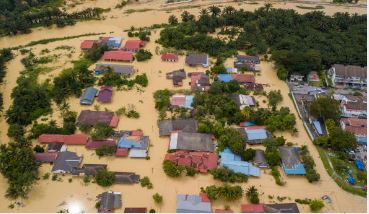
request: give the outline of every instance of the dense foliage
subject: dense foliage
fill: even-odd
[[[309,108],[308,109],[310,114],[314,117],[318,119],[322,119],[324,120],[331,119],[335,121],[336,120],[340,117],[340,107],[339,102],[329,97],[324,96],[320,97],[319,97],[309,104]]]
[[[254,186],[252,186],[248,188],[246,194],[247,198],[250,202],[250,203],[254,204],[258,204],[259,202],[259,194],[257,188]]]
[[[302,159],[306,172],[306,177],[310,183],[315,182],[320,180],[320,175],[315,169],[315,163],[306,146],[303,146],[301,149],[300,156],[301,154]]]
[[[161,32],[159,42],[166,47],[171,47],[208,53],[212,56],[231,56],[237,50],[245,51],[249,54],[262,54],[270,52],[279,69],[290,73],[295,72],[306,74],[312,70],[318,70],[329,66],[335,63],[366,65],[366,46],[360,44],[366,44],[366,15],[351,15],[347,13],[337,13],[332,16],[326,16],[322,11],[313,11],[302,15],[293,10],[276,9],[272,8],[270,3],[252,12],[242,10],[237,10],[231,6],[224,7],[222,11],[218,7],[213,7],[208,10],[202,10],[198,19],[184,10],[182,16],[182,23],[175,25],[174,17],[170,17],[170,24]],[[223,33],[229,35],[230,41],[212,37],[206,33],[214,33],[218,27]],[[233,27],[240,30],[234,31],[228,29]],[[215,10],[219,12],[210,12]]]
[[[233,201],[237,200],[241,198],[243,194],[243,190],[242,190],[241,186],[237,185],[235,186],[231,186],[227,184],[226,184],[222,186],[216,186],[214,185],[208,186],[205,188],[202,187],[201,190],[202,192],[206,193],[209,198],[209,199],[213,200],[222,199],[229,201]]]
[[[329,136],[323,136],[319,137],[314,140],[314,144],[317,145],[321,146],[325,148],[330,148],[336,151],[346,152],[348,150],[356,148],[357,144],[356,136],[338,127],[334,127],[329,133]]]
[[[152,53],[150,51],[142,49],[141,49],[136,53],[135,57],[137,61],[145,61],[151,59],[152,55]]]
[[[95,124],[91,133],[91,138],[94,140],[104,140],[110,137],[113,133],[113,128],[108,125],[104,123],[98,123],[96,124]]]
[[[115,179],[115,175],[114,172],[111,172],[104,170],[100,171],[98,171],[95,176],[96,183],[101,186],[105,187],[110,186],[114,183]]]
[[[322,200],[316,199],[314,200],[312,200],[309,205],[310,208],[312,212],[319,212],[324,206],[324,202]]]
[[[117,147],[115,146],[104,145],[100,147],[95,150],[96,155],[100,157],[105,156],[111,156],[115,154],[117,149]]]
[[[241,173],[238,173],[234,172],[231,170],[230,169],[221,167],[222,168],[216,168],[210,171],[210,174],[212,174],[214,179],[220,180],[220,181],[224,182],[228,182],[232,183],[239,182],[239,183],[243,182],[247,182],[248,178],[249,177]]]

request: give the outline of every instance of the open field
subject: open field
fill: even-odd
[[[183,55],[177,63],[162,62],[159,55],[154,54],[153,58],[146,62],[133,62],[134,67],[138,69],[138,74],[146,73],[149,80],[149,86],[141,91],[135,89],[128,91],[114,91],[112,104],[100,105],[100,109],[108,109],[114,111],[123,106],[133,104],[141,115],[140,119],[132,119],[122,118],[117,129],[131,130],[136,129],[142,129],[145,135],[150,136],[151,146],[149,152],[150,160],[108,157],[98,158],[93,151],[88,151],[82,146],[69,146],[68,149],[84,156],[83,163],[103,163],[108,164],[108,169],[114,171],[133,171],[142,176],[148,176],[153,184],[154,188],[149,190],[138,185],[114,185],[108,188],[104,188],[92,183],[84,185],[81,178],[73,178],[72,184],[68,182],[69,176],[62,177],[62,181],[39,180],[29,195],[29,200],[22,200],[26,207],[11,210],[7,206],[12,202],[4,197],[7,184],[4,178],[0,175],[0,195],[1,199],[0,212],[53,212],[76,205],[86,212],[95,212],[95,197],[100,193],[107,190],[122,192],[123,207],[133,207],[142,206],[156,209],[157,212],[175,212],[175,194],[196,194],[200,191],[200,187],[221,183],[216,181],[209,175],[198,175],[194,177],[184,177],[176,179],[169,178],[164,174],[161,164],[168,148],[169,138],[159,138],[157,124],[158,114],[154,107],[153,93],[157,90],[166,88],[173,89],[172,82],[165,78],[165,73],[177,69],[184,68],[186,72],[197,71],[203,71],[207,69],[189,67],[185,65]],[[269,199],[267,195],[290,197],[283,202],[292,202],[296,198],[319,198],[324,195],[329,195],[332,199],[332,204],[327,204],[321,212],[366,212],[366,198],[350,194],[341,189],[328,174],[324,167],[317,150],[309,138],[297,113],[292,101],[288,96],[289,91],[286,83],[278,79],[271,62],[261,62],[261,75],[256,77],[257,82],[271,85],[264,90],[281,90],[284,99],[279,105],[289,107],[296,116],[298,133],[294,135],[287,133],[276,133],[277,136],[283,135],[288,141],[298,145],[307,145],[311,154],[315,161],[317,170],[321,176],[320,182],[311,185],[305,177],[285,177],[282,172],[283,180],[287,182],[285,186],[277,186],[269,171],[262,171],[260,178],[250,178],[248,182],[241,185],[244,189],[253,184],[262,192],[261,201],[266,203],[274,201]],[[35,29],[31,34],[0,38],[0,48],[27,44],[28,42],[42,39],[78,35],[86,33],[97,33],[104,32],[108,35],[122,36],[127,39],[127,33],[122,31],[132,26],[139,27],[166,22],[171,13],[179,16],[183,9],[164,10],[169,7],[162,7],[162,1],[151,1],[144,4],[136,4],[128,5],[122,9],[115,9],[106,14],[106,20],[84,22],[65,28]],[[71,60],[77,59],[81,53],[79,47],[81,41],[85,39],[94,39],[98,36],[88,36],[53,42],[48,44],[39,44],[32,47],[32,51],[37,55],[44,49],[54,50],[58,46],[67,45],[75,48],[70,52],[63,50],[53,51],[49,54],[61,54],[56,61],[47,65],[54,68],[50,72],[39,77],[39,81],[53,78],[64,68],[71,67]],[[8,69],[1,89],[4,95],[4,110],[8,109],[11,104],[10,94],[15,85],[20,72],[24,69],[20,61],[23,56],[16,50],[17,56],[7,64]],[[324,5],[324,11],[330,15],[339,11],[366,13],[366,8],[357,8],[342,6]],[[73,9],[81,9],[89,6],[114,7],[118,1],[109,1],[97,0],[78,5]],[[247,10],[253,10],[263,5],[263,1],[258,4],[249,4],[219,1],[222,6],[230,5]],[[239,212],[241,203],[247,203],[245,196],[242,200],[231,203],[219,201],[213,203],[213,208],[223,208],[224,204],[229,204],[234,211]],[[296,7],[302,3],[273,3],[273,7],[294,9],[303,13],[312,11]],[[79,98],[71,98],[69,102],[72,111],[79,112],[84,109],[93,109],[94,107],[79,106]],[[8,126],[2,116],[0,123],[0,135],[1,143],[7,143],[9,139],[5,134]],[[151,40],[145,47],[153,53],[158,45],[154,42],[159,36],[159,30],[153,30]],[[160,206],[155,204],[151,196],[156,193],[163,195],[164,203]],[[61,121],[58,109],[54,107],[51,117],[57,121]],[[153,10],[142,12],[124,13],[127,9],[143,10],[145,7]],[[40,175],[50,171],[50,165],[44,165],[40,170]],[[200,6],[185,9],[192,13],[197,13],[202,8]],[[309,212],[309,207],[300,205],[300,212]],[[208,6],[210,1],[195,1],[195,3]],[[189,79],[185,79],[183,89],[188,89]],[[228,66],[232,65],[232,59],[228,59],[224,65]],[[265,97],[257,97],[260,105]]]

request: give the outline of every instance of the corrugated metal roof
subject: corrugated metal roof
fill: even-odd
[[[147,150],[137,149],[130,149],[129,154],[128,156],[134,158],[146,158],[147,156]]]
[[[221,81],[227,83],[231,81],[233,79],[231,75],[229,74],[218,74],[217,76],[219,81]]]
[[[231,150],[227,148],[222,152],[220,154],[221,158],[220,161],[220,165],[226,167],[235,172],[241,173],[246,175],[258,177],[260,176],[260,169],[254,166],[250,163],[245,161],[242,161],[240,156],[233,154]]]
[[[250,140],[259,140],[266,139],[268,138],[266,129],[260,128],[262,129],[249,129],[245,128],[245,131],[247,135],[247,139]]]

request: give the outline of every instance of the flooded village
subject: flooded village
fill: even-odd
[[[264,6],[263,1],[250,4],[231,1],[197,1],[166,6],[161,0],[129,4],[121,9],[113,7],[119,2],[94,0],[75,6],[70,10],[80,10],[91,6],[112,9],[104,15],[104,19],[81,22],[62,28],[36,28],[29,34],[10,36],[0,38],[0,48],[8,48],[20,45],[25,47],[13,50],[14,58],[6,63],[6,73],[0,89],[3,95],[3,112],[0,122],[1,145],[13,141],[7,132],[9,125],[4,114],[13,104],[12,91],[21,75],[28,75],[22,59],[29,57],[32,52],[36,58],[48,57],[52,59],[44,64],[34,64],[42,68],[36,77],[37,84],[51,84],[66,69],[76,67],[75,61],[83,60],[86,54],[99,47],[107,47],[96,62],[91,63],[88,68],[96,79],[95,83],[83,89],[80,96],[70,96],[62,103],[51,102],[51,111],[41,116],[26,127],[26,132],[34,134],[33,124],[48,124],[51,120],[57,127],[63,127],[69,112],[76,112],[75,121],[78,128],[74,133],[39,132],[32,140],[36,161],[40,164],[39,177],[26,198],[11,199],[5,196],[8,186],[7,178],[0,176],[0,212],[68,212],[72,213],[91,212],[254,212],[312,212],[309,203],[315,199],[325,203],[319,212],[367,212],[366,198],[340,188],[342,183],[364,191],[366,183],[357,179],[360,164],[366,169],[366,79],[367,74],[366,67],[355,66],[333,65],[323,73],[311,72],[307,75],[290,75],[285,81],[278,78],[276,66],[269,56],[254,56],[241,51],[223,60],[225,71],[215,75],[209,70],[217,64],[217,58],[208,54],[163,47],[159,42],[163,27],[145,29],[146,35],[133,34],[140,28],[166,23],[172,14],[179,18],[185,10],[197,16],[201,10],[214,4],[222,9],[228,6],[251,11]],[[197,96],[202,93],[218,93],[214,85],[227,85],[230,89],[237,82],[238,91],[226,95],[243,114],[261,109],[272,109],[268,94],[278,93],[282,98],[273,106],[278,110],[286,106],[295,118],[294,130],[271,130],[268,125],[245,120],[237,124],[224,124],[221,129],[229,128],[236,131],[243,139],[243,150],[251,149],[255,152],[247,161],[229,145],[224,148],[219,147],[220,138],[207,129],[217,128],[195,118],[204,106]],[[310,115],[308,103],[326,96],[336,100],[340,107],[339,128],[355,135],[359,146],[349,152],[351,172],[332,176],[328,169],[337,154],[321,145],[317,146],[312,143],[329,134],[327,122]],[[210,195],[207,186],[225,187],[225,183],[242,188],[244,193],[238,200],[216,199]],[[277,166],[271,166],[267,160],[265,142],[283,138],[283,144],[275,148],[280,158]],[[326,16],[341,11],[352,13],[366,14],[366,8],[327,4],[323,4]],[[235,173],[245,182],[224,182],[215,178],[214,170],[225,168]],[[86,34],[95,34],[26,47],[26,43],[43,39]],[[298,7],[302,2],[273,2],[273,8],[293,9],[300,13],[310,12]],[[246,194],[251,187],[256,188],[259,202],[254,204]],[[306,175],[308,170],[314,170],[320,175],[318,180],[310,182]],[[311,169],[305,165],[302,151],[313,160],[314,165]],[[353,76],[358,78],[352,82],[341,81]],[[322,161],[322,156],[328,157],[328,161]],[[118,85],[106,85],[107,81]],[[97,176],[103,176],[100,182]],[[277,177],[272,173],[279,172]]]

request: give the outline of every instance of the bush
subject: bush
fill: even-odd
[[[201,191],[207,194],[207,195],[211,200],[224,199],[228,201],[234,201],[239,199],[242,198],[243,192],[242,187],[237,185],[235,186],[231,186],[226,184],[222,186],[216,186],[214,185],[208,186],[205,188],[201,188]]]
[[[135,83],[136,83],[144,87],[147,87],[148,83],[148,79],[146,74],[145,73],[141,75],[137,75],[135,78]]]
[[[99,171],[96,173],[95,180],[98,185],[105,187],[110,186],[114,183],[115,179],[115,175],[114,172],[110,172],[106,170],[101,170],[103,171]]]
[[[243,161],[252,161],[255,155],[255,150],[250,148],[247,149],[241,153],[241,157]]]
[[[170,177],[179,177],[185,169],[184,167],[175,165],[175,164],[170,161],[166,160],[163,163],[163,169],[166,175],[168,175]]]
[[[250,203],[254,204],[258,204],[259,202],[259,195],[258,190],[254,187],[256,186],[252,186],[248,188],[246,194],[247,197],[250,202]]]
[[[33,150],[37,153],[43,153],[44,152],[44,148],[42,146],[38,145],[36,145]]]
[[[48,180],[50,176],[50,173],[45,173],[42,178],[44,179],[42,180]]]
[[[112,146],[105,145],[101,146],[102,147],[96,149],[95,151],[96,155],[100,157],[105,156],[111,156],[115,154],[117,149],[117,147],[116,146]]]
[[[155,203],[160,204],[163,202],[163,197],[157,193],[156,193],[152,196]]]
[[[247,182],[248,180],[248,176],[241,173],[237,173],[227,168],[224,168],[223,167],[219,168],[211,169],[210,174],[212,174],[214,179],[220,180],[223,182],[229,182],[233,183],[237,182],[241,183],[242,182]]]
[[[84,176],[83,178],[83,182],[86,184],[90,182],[91,180],[89,176]]]
[[[23,126],[22,126],[18,124],[10,124],[8,129],[7,136],[11,138],[14,138],[15,140],[19,140],[18,139],[23,137],[25,132]]]
[[[98,123],[94,126],[93,130],[91,134],[91,138],[94,140],[104,140],[109,137],[113,134],[113,128],[108,125],[104,123]]]
[[[317,212],[321,210],[324,206],[324,205],[323,201],[322,201],[318,199],[315,199],[311,201],[309,206],[312,212]]]
[[[148,189],[152,189],[153,187],[153,185],[150,180],[146,175],[145,178],[144,176],[141,180],[140,178],[140,183],[142,187],[147,187]]]
[[[139,61],[144,61],[148,60],[152,58],[152,53],[150,51],[142,49],[140,49],[136,54],[135,56],[138,62]]]
[[[271,173],[275,180],[275,183],[280,186],[283,186],[284,184],[284,182],[282,182],[281,177],[281,175],[277,167],[278,166],[275,166],[271,167]]]
[[[197,172],[195,168],[191,167],[187,167],[185,168],[186,170],[186,176],[190,176],[191,177],[195,176]]]
[[[150,208],[149,213],[156,213],[155,209],[151,209]]]
[[[358,180],[363,181],[366,183],[367,179],[367,173],[364,171],[358,171],[356,175]]]

